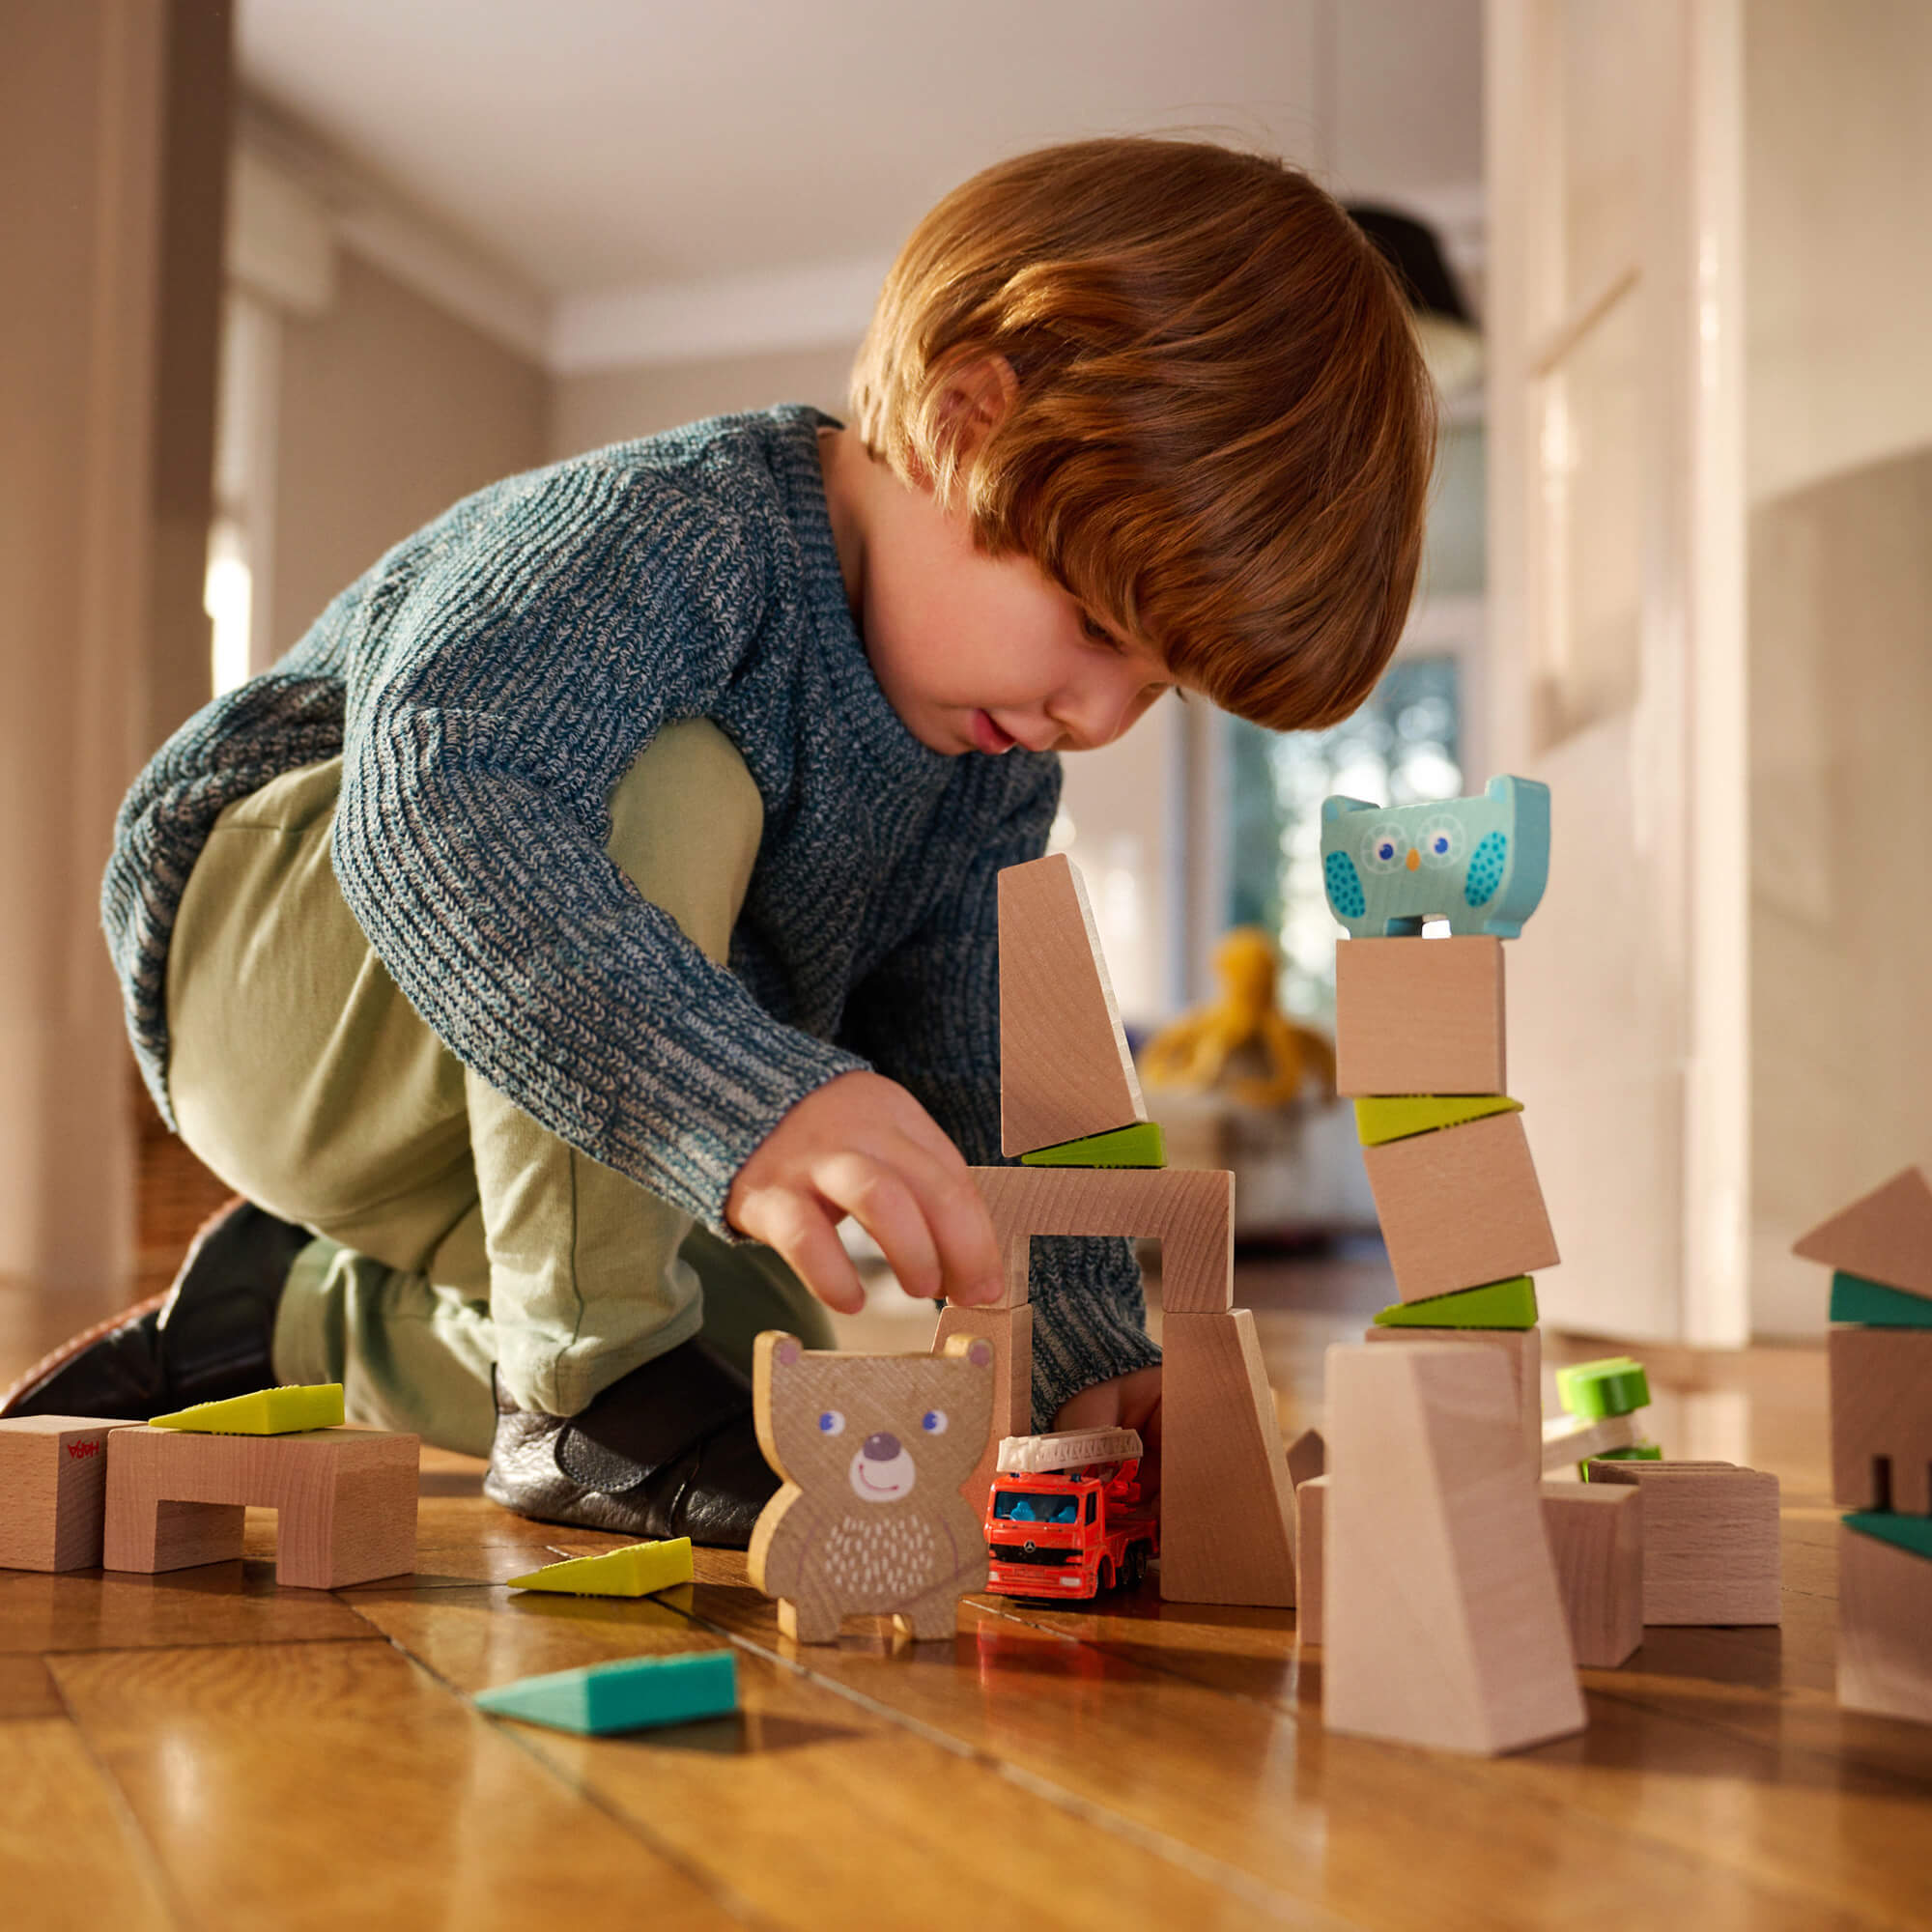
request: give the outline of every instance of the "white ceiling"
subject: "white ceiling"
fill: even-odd
[[[1467,201],[1480,191],[1480,0],[241,0],[239,60],[248,85],[554,298],[887,257],[936,195],[1004,153],[1093,132],[1200,128],[1312,163],[1345,192]]]

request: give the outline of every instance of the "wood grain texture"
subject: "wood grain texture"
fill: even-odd
[[[1643,1491],[1643,1620],[1646,1625],[1776,1625],[1781,1619],[1781,1579],[1778,1532],[1779,1489],[1776,1476],[1717,1463],[1594,1461],[1589,1465],[1589,1485],[1634,1485]]]
[[[1010,1156],[1114,1129],[1148,1118],[1080,873],[1062,853],[1002,870],[999,875],[1002,1151]]]
[[[1208,1314],[1168,1314],[1163,1321],[1161,1547],[1161,1594],[1166,1601],[1292,1607],[1295,1600],[1293,1494],[1273,1403],[1250,1312],[1237,1310]]]
[[[1401,1301],[1409,1302],[1538,1271],[1560,1262],[1520,1115],[1509,1114],[1364,1150],[1364,1160]]]
[[[1484,1348],[1501,1356],[1509,1368],[1524,1452],[1526,1477],[1539,1477],[1542,1471],[1541,1339],[1539,1330],[1483,1330],[1373,1326],[1363,1336],[1368,1344],[1406,1340]]]
[[[108,1438],[107,1519],[102,1560],[109,1570],[154,1573],[230,1559],[241,1554],[246,1504],[277,1511],[276,1576],[283,1586],[327,1589],[410,1572],[414,1564],[418,1437],[345,1427],[276,1436],[212,1435],[134,1426],[116,1430]]]
[[[1161,1301],[1167,1313],[1224,1312],[1233,1306],[1233,1174],[1223,1170],[1115,1170],[977,1167],[970,1170],[993,1221],[1007,1281],[1006,1305],[1018,1306],[1028,1299],[1030,1239],[1036,1236],[1124,1236],[1156,1239],[1161,1243]]]
[[[1932,1297],[1932,1190],[1919,1168],[1910,1167],[1806,1233],[1794,1244],[1793,1253],[1879,1284]]]
[[[1329,1484],[1326,1474],[1310,1477],[1295,1486],[1296,1612],[1298,1640],[1305,1645],[1321,1645],[1323,1638],[1325,1507]]]
[[[1838,1534],[1839,1638],[1837,1675],[1837,1699],[1844,1708],[1932,1724],[1932,1561],[1841,1524]]]
[[[984,1449],[962,1487],[962,1494],[978,1520],[983,1520],[997,1463],[999,1445],[1007,1436],[1033,1435],[1032,1396],[1033,1311],[1030,1306],[969,1309],[949,1305],[940,1312],[932,1352],[943,1353],[953,1336],[984,1339],[994,1350],[992,1417]]]
[[[1543,1515],[1577,1663],[1583,1667],[1613,1668],[1625,1662],[1643,1638],[1643,1491],[1638,1487],[1546,1481],[1540,1489]]]
[[[1505,1752],[1584,1728],[1585,1716],[1537,1492],[1523,1477],[1520,1407],[1504,1362],[1489,1350],[1412,1343],[1401,1348],[1333,1348],[1327,1357],[1329,1475],[1325,1557],[1323,1719],[1326,1728],[1479,1754]]]
[[[106,1435],[124,1424],[109,1420],[63,1415],[0,1419],[0,1567],[53,1572],[97,1566],[100,1560],[105,1511]]]
[[[1889,1509],[1911,1515],[1932,1515],[1932,1328],[1875,1328],[1835,1326],[1829,1336],[1833,1496],[1842,1509]]]
[[[1506,1094],[1505,975],[1502,942],[1491,936],[1435,938],[1363,938],[1339,941],[1336,948],[1336,1023],[1337,1093],[1344,1097]]]

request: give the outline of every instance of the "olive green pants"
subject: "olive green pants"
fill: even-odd
[[[722,1242],[675,1207],[553,1136],[452,1056],[396,987],[341,897],[329,860],[340,759],[285,775],[222,812],[189,879],[170,948],[168,1086],[183,1138],[207,1167],[251,1201],[318,1236],[293,1266],[273,1336],[274,1372],[286,1381],[342,1380],[351,1419],[416,1433],[438,1446],[487,1454],[494,1428],[493,1369],[519,1406],[574,1414],[619,1376],[700,1331],[747,1369],[755,1333],[778,1325],[828,1347],[832,1330],[822,1309],[770,1249]],[[757,849],[763,808],[742,759],[715,725],[693,720],[665,730],[612,791],[609,857],[714,960],[724,961]]]

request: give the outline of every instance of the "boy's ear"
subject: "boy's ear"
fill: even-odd
[[[988,355],[964,364],[948,376],[939,400],[940,417],[949,438],[954,441],[955,459],[963,463],[1005,418],[1017,399],[1018,382],[1009,362],[1003,356]]]

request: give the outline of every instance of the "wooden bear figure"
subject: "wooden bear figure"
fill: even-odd
[[[943,1354],[875,1355],[806,1350],[796,1336],[770,1330],[758,1336],[754,1363],[754,1408],[760,1447],[784,1483],[759,1517],[750,1547],[749,1574],[753,1586],[778,1599],[780,1631],[801,1642],[834,1642],[847,1613],[890,1613],[915,1639],[951,1638],[956,1632],[957,1599],[987,1584],[987,1555],[982,1527],[959,1491],[981,1458],[992,1421],[995,1350],[984,1338],[954,1336]]]

